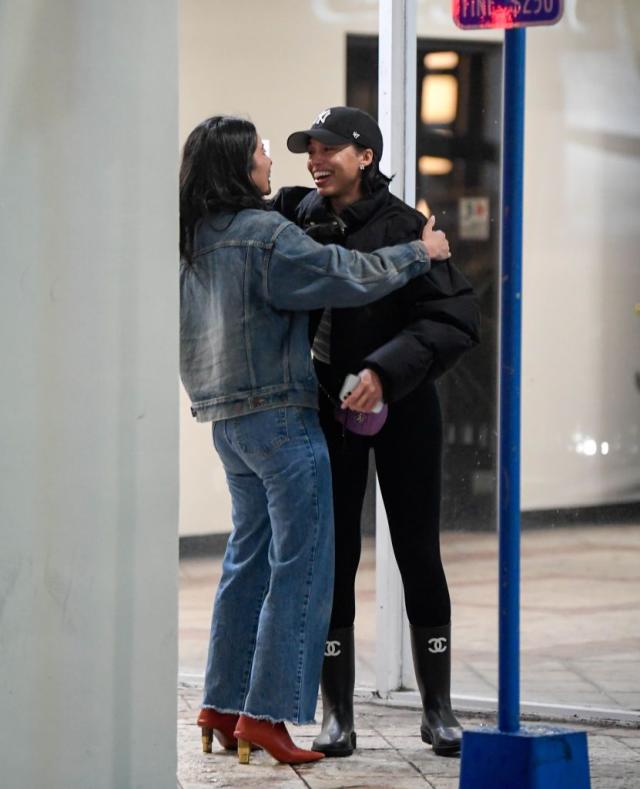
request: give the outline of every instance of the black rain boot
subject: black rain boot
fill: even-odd
[[[331,629],[327,636],[321,679],[323,710],[322,730],[313,743],[313,750],[322,752],[329,757],[351,756],[356,746],[356,735],[354,728],[353,698],[355,678],[354,627],[350,627]]]
[[[422,701],[423,711],[421,726],[421,735],[424,742],[432,745],[434,752],[438,755],[453,755],[459,752],[461,744],[462,729],[451,708],[450,693],[451,660],[450,645],[451,625],[435,627],[410,627],[412,652],[416,677]]]

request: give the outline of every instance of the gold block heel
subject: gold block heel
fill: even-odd
[[[201,727],[202,735],[202,749],[204,753],[212,753],[213,729],[205,727]]]
[[[249,764],[250,762],[251,746],[250,742],[241,738],[238,738],[238,744],[237,748],[239,763],[244,764]]]

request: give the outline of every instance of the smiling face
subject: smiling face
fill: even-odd
[[[330,199],[334,211],[338,212],[347,205],[354,202],[362,197],[361,184],[361,165],[367,167],[373,160],[373,153],[371,149],[361,149],[351,144],[339,145],[329,145],[311,137],[307,146],[308,155],[307,167],[313,178],[319,194]]]
[[[271,159],[267,154],[261,137],[258,134],[256,147],[253,156],[253,161],[251,173],[251,179],[263,195],[268,195],[271,191],[270,179],[272,163]]]

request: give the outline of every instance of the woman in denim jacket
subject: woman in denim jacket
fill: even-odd
[[[378,299],[431,267],[431,260],[445,260],[449,255],[447,239],[429,223],[421,240],[368,254],[318,244],[276,212],[265,210],[264,196],[270,192],[270,160],[253,125],[244,119],[221,116],[203,121],[186,140],[180,175],[180,210],[181,376],[192,403],[192,413],[198,421],[213,422],[213,443],[223,463],[232,500],[233,529],[227,545],[213,615],[203,703],[197,723],[202,727],[204,751],[210,751],[213,733],[225,748],[237,748],[241,761],[248,761],[251,746],[261,746],[281,762],[296,763],[318,760],[323,754],[294,747],[283,721],[299,724],[313,721],[325,641],[331,609],[333,574],[333,539],[331,477],[327,448],[317,416],[318,396],[308,337],[308,310],[329,306],[356,306]]]

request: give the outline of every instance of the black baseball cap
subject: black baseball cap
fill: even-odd
[[[340,106],[328,108],[319,114],[310,129],[292,133],[287,140],[287,148],[294,153],[306,153],[310,137],[331,145],[356,144],[373,150],[377,161],[381,159],[383,147],[382,133],[377,123],[371,115],[359,109],[351,107]]]

